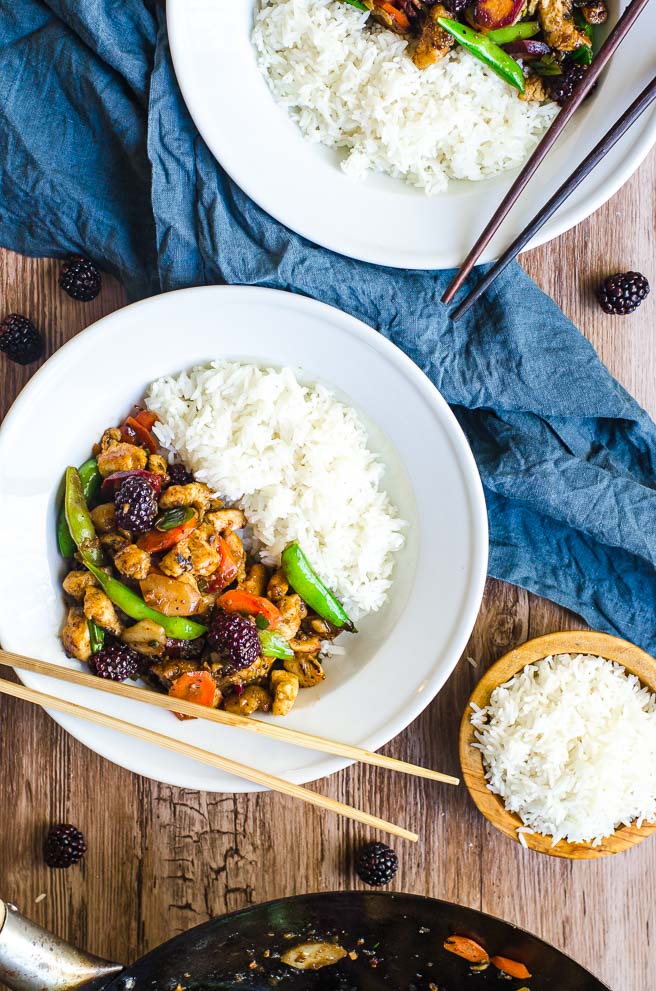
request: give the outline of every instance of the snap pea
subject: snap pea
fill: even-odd
[[[593,60],[593,43],[594,37],[593,26],[588,23],[580,11],[575,11],[575,22],[580,29],[582,29],[591,43],[590,45],[582,45],[571,53],[571,59],[578,64],[585,65],[590,65]]]
[[[260,644],[263,656],[273,657],[278,659],[287,660],[293,659],[294,653],[285,640],[274,632],[260,629],[259,634]]]
[[[99,565],[103,563],[103,555],[84,495],[81,478],[76,468],[70,466],[66,471],[66,477],[64,503],[66,519],[71,536],[85,563],[89,560],[94,564]]]
[[[81,465],[78,470],[85,500],[88,504],[100,489],[102,478],[95,458],[90,458]],[[59,549],[63,557],[72,557],[75,553],[76,547],[67,522],[64,502],[62,501],[57,520],[57,537]]]
[[[149,607],[140,596],[127,586],[107,574],[99,568],[91,561],[84,558],[85,565],[94,576],[110,600],[125,614],[136,621],[145,620],[152,620],[163,628],[168,638],[179,640],[194,640],[208,631],[206,627],[185,617],[169,617]]]
[[[88,620],[87,623],[89,631],[92,655],[97,654],[104,647],[105,631],[92,620]]]
[[[514,59],[487,36],[465,25],[451,19],[439,17],[436,22],[449,33],[470,53],[492,69],[499,77],[523,93],[525,89],[525,83],[522,69],[518,62]]]
[[[485,37],[499,45],[507,44],[517,40],[530,39],[540,32],[540,24],[536,21],[521,21],[516,24],[488,31]]]
[[[343,0],[343,1],[356,8],[363,11],[369,11],[369,8],[365,4],[360,2],[360,0]]]
[[[281,559],[281,567],[290,585],[306,604],[322,618],[330,622],[336,627],[352,632],[357,632],[354,625],[348,616],[341,603],[325,585],[313,570],[306,556],[297,543],[291,543],[283,552]]]

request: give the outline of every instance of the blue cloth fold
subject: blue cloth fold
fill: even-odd
[[[162,6],[146,0],[13,0],[0,4],[0,244],[25,254],[62,256],[71,251],[84,251],[123,280],[132,298],[186,286],[221,282],[275,287],[312,296],[354,314],[396,343],[424,370],[452,406],[472,446],[485,487],[491,534],[490,573],[574,609],[594,628],[621,635],[656,653],[656,482],[656,426],[608,372],[585,339],[517,265],[510,267],[459,325],[452,324],[439,300],[450,276],[448,272],[398,271],[356,262],[320,248],[283,227],[252,203],[215,162],[187,114],[173,73]]]

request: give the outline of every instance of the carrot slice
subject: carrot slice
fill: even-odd
[[[229,612],[239,612],[262,617],[267,621],[268,628],[273,629],[279,622],[281,618],[281,613],[271,601],[260,596],[237,589],[226,592],[217,599],[217,605]]]
[[[444,949],[466,960],[471,963],[479,964],[489,962],[489,956],[483,947],[470,938],[455,934],[448,938],[444,943]]]
[[[157,415],[147,410],[141,410],[135,415],[134,419],[147,429],[149,432],[158,420]]]
[[[532,976],[524,964],[499,955],[491,957],[491,962],[497,969],[513,978],[520,979],[528,979]]]
[[[155,553],[162,552],[170,549],[194,531],[198,525],[198,517],[195,512],[191,518],[187,521],[179,526],[167,531],[161,531],[154,529],[150,531],[138,539],[137,546],[141,549],[148,552]]]
[[[129,443],[140,443],[146,446],[150,453],[156,453],[158,446],[156,441],[151,432],[143,424],[133,417],[129,416],[126,420],[121,430],[123,440]]]
[[[185,672],[175,680],[168,691],[169,696],[209,707],[213,707],[216,695],[216,684],[209,671]],[[175,715],[182,720],[197,718],[176,712]]]
[[[406,31],[410,29],[410,22],[405,13],[397,8],[386,0],[374,0],[374,4],[386,12],[395,22],[401,30]]]

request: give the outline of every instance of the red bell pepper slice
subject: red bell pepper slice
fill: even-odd
[[[145,446],[152,453],[156,453],[158,449],[157,442],[148,428],[136,418],[128,416],[121,428],[122,439],[126,442]]]
[[[208,584],[208,591],[212,594],[217,594],[230,585],[237,575],[238,567],[231,552],[226,540],[223,537],[219,536],[216,549],[220,556],[220,562],[219,566],[209,579]]]
[[[162,552],[170,549],[183,539],[193,532],[198,527],[198,516],[195,512],[189,520],[170,530],[166,531],[161,531],[155,528],[138,539],[137,545],[140,549],[152,553]]]
[[[135,414],[134,419],[151,432],[153,426],[158,420],[157,415],[147,410],[141,410]]]
[[[229,612],[239,612],[262,617],[267,621],[269,629],[273,629],[281,621],[281,614],[277,607],[268,599],[242,590],[238,589],[226,592],[217,599],[217,605]]]
[[[104,479],[101,488],[101,495],[106,498],[113,498],[122,481],[131,476],[136,476],[145,478],[153,488],[156,494],[160,494],[163,480],[162,476],[147,471],[142,469],[131,470],[115,472],[108,476]]]

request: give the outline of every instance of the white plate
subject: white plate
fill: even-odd
[[[454,181],[445,193],[431,197],[390,176],[371,175],[361,183],[348,178],[339,167],[337,153],[304,140],[284,109],[276,104],[257,66],[250,36],[255,0],[167,0],[168,27],[176,74],[191,115],[213,154],[242,189],[267,212],[306,238],[342,254],[369,262],[402,268],[439,269],[458,266],[516,176],[515,171],[481,182]],[[502,251],[652,77],[655,65],[652,46],[644,40],[656,36],[656,4],[649,4],[612,61],[593,97],[577,114],[482,258],[490,261]],[[656,110],[649,110],[529,244],[533,248],[565,232],[595,211],[628,180],[656,140]],[[611,10],[625,6],[611,0]]]
[[[297,295],[263,289],[211,287],[172,293],[132,305],[98,322],[58,351],[27,385],[0,428],[0,542],[6,567],[0,568],[0,641],[6,649],[75,667],[77,662],[65,659],[58,637],[64,614],[60,583],[63,572],[55,541],[56,506],[64,467],[84,461],[104,428],[120,421],[156,377],[219,357],[253,360],[263,365],[292,365],[305,380],[324,382],[359,410],[369,425],[372,445],[387,463],[386,487],[410,526],[406,546],[398,555],[393,590],[383,610],[362,622],[359,636],[342,638],[349,653],[329,663],[326,685],[302,693],[286,725],[376,750],[409,724],[441,688],[465,646],[480,605],[487,563],[487,520],[481,485],[469,447],[450,409],[423,373],[396,347],[362,323],[330,307]],[[301,783],[345,767],[347,761],[279,744],[249,734],[200,721],[181,723],[167,712],[26,673],[20,675],[27,685],[94,707]],[[67,716],[52,714],[63,727],[96,752],[137,773],[175,785],[210,791],[255,790],[242,780]]]

